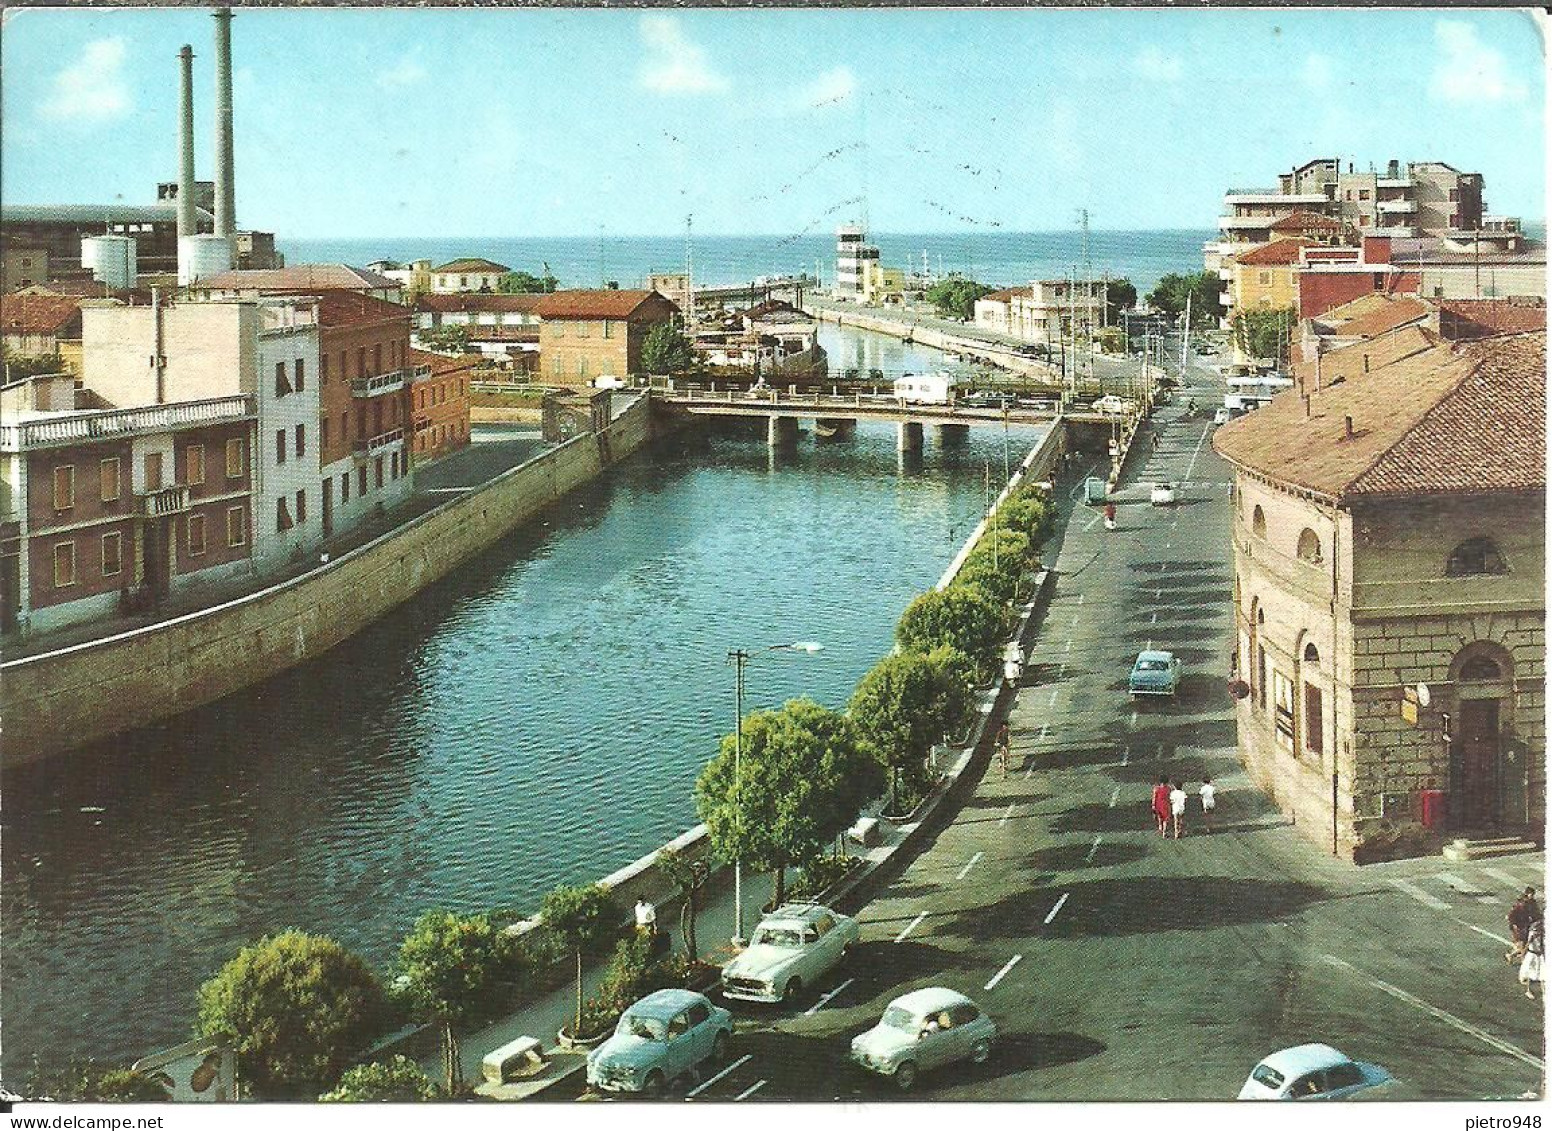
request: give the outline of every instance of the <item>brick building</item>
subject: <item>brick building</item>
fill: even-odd
[[[532,372],[537,370],[541,321],[537,309],[542,295],[464,292],[453,294],[423,293],[416,296],[413,304],[416,331],[421,334],[457,327],[466,332],[469,349],[522,372]]]
[[[1360,862],[1436,850],[1441,836],[1522,835],[1539,840],[1545,816],[1544,620],[1545,332],[1450,341],[1424,326],[1407,325],[1326,353],[1298,367],[1299,386],[1217,431],[1213,446],[1234,465],[1234,600],[1238,628],[1235,667],[1250,689],[1238,708],[1239,754],[1258,785],[1317,843]],[[1420,824],[1424,791],[1444,791],[1443,828]],[[1474,337],[1487,320],[1480,314],[1463,322]]]
[[[416,462],[434,460],[468,445],[470,441],[470,384],[476,357],[471,355],[451,356],[411,349],[411,361],[422,375],[416,380],[413,393],[413,451]]]
[[[641,372],[641,347],[652,328],[670,323],[678,312],[674,304],[655,290],[566,290],[540,296],[535,309],[540,318],[540,377],[548,383],[578,387],[589,385],[600,377],[629,378]]]

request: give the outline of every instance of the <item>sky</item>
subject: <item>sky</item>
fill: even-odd
[[[1545,215],[1544,33],[1529,14],[1506,11],[830,10],[806,11],[239,9],[233,28],[238,224],[291,237],[650,235],[682,234],[690,216],[697,234],[820,233],[852,218],[885,232],[1068,230],[1082,207],[1096,229],[1213,228],[1225,188],[1275,185],[1277,174],[1316,157],[1338,156],[1359,166],[1430,158],[1484,174],[1490,210],[1540,221]],[[148,202],[177,169],[177,49],[194,46],[197,176],[212,178],[212,19],[201,10],[10,10],[0,40],[0,179],[6,203]]]

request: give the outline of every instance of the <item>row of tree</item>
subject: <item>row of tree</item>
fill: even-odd
[[[1277,309],[1254,309],[1237,311],[1230,319],[1231,330],[1236,347],[1245,355],[1251,358],[1273,360],[1279,365],[1285,364],[1289,358],[1291,333],[1299,324],[1298,312],[1292,308]]]
[[[1156,309],[1172,316],[1178,316],[1184,313],[1189,302],[1191,314],[1191,328],[1216,327],[1223,313],[1221,305],[1221,282],[1215,272],[1203,271],[1190,274],[1169,273],[1163,276],[1147,297],[1148,303]]]

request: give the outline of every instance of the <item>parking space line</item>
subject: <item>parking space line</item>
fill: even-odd
[[[1103,516],[1100,514],[1095,514],[1083,528],[1085,532],[1091,529],[1099,520]]]
[[[900,943],[925,919],[927,912],[921,912],[892,940],[896,943]]]
[[[1323,960],[1329,964],[1346,970],[1393,997],[1410,1005],[1504,1053],[1538,1069],[1544,1071],[1545,1065],[1543,1061],[1520,1048],[1477,1027],[1443,1010],[1433,1006],[1389,983],[1367,974],[1341,959],[1328,954],[1323,956]]]
[[[1156,625],[1158,613],[1155,610],[1151,615],[1150,624]]]
[[[1064,892],[1050,911],[1045,918],[1044,924],[1049,925],[1056,917],[1066,902],[1069,897],[1070,893]]]
[[[1431,895],[1406,880],[1392,878],[1388,882],[1398,889],[1419,902],[1436,910],[1449,910],[1450,904]]]
[[[1474,931],[1506,946],[1512,945],[1511,940],[1495,933],[1456,917],[1452,916],[1456,922]]]
[[[1113,790],[1109,802],[1109,807],[1114,808],[1119,797],[1120,789],[1119,784],[1113,788]]]
[[[736,1069],[752,1059],[752,1054],[746,1054],[726,1067],[714,1076],[703,1082],[687,1093],[686,1098],[691,1098],[715,1084]]]
[[[1121,765],[1124,767],[1128,765],[1129,761],[1129,747],[1123,747],[1122,754]]]
[[[1012,957],[991,979],[983,988],[986,990],[991,990],[1020,962],[1023,956],[1020,954]]]
[[[956,876],[956,880],[963,880],[968,873],[983,856],[983,852],[977,851],[967,863],[963,867]]]
[[[1012,813],[1016,803],[1010,802],[1002,817],[999,822],[999,826],[1005,826]]]
[[[1481,870],[1488,876],[1509,887],[1517,890],[1525,886],[1520,879],[1498,868],[1485,867]]]
[[[762,1079],[735,1097],[735,1102],[739,1102],[748,1098],[761,1089],[767,1083],[766,1079]]]
[[[1474,899],[1480,903],[1497,903],[1498,900],[1470,882],[1451,873],[1437,873],[1435,879],[1445,883],[1461,894]]]
[[[1091,862],[1097,849],[1102,841],[1102,836],[1096,835],[1085,858],[1085,862]]]
[[[1081,607],[1084,603],[1085,598],[1085,594],[1080,593],[1078,597],[1077,605]]]
[[[1128,729],[1135,729],[1137,722],[1138,714],[1135,708],[1130,713],[1128,721]]]
[[[822,996],[803,1014],[810,1017],[854,982],[855,978],[850,978]]]
[[[1055,705],[1059,694],[1059,688],[1053,688],[1049,700],[1049,705]]]

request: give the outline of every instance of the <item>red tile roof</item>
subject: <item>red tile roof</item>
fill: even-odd
[[[1438,302],[1441,336],[1452,339],[1476,338],[1499,334],[1527,333],[1547,330],[1548,314],[1544,299],[1470,299]]]
[[[1032,295],[1032,290],[1028,287],[1003,288],[981,296],[976,301],[988,301],[1006,303],[1014,297],[1028,297]]]
[[[1316,245],[1316,241],[1303,238],[1290,238],[1278,240],[1237,256],[1234,261],[1241,265],[1252,266],[1288,266],[1299,262],[1299,253],[1302,248]]]
[[[1346,322],[1339,330],[1341,337],[1373,338],[1412,323],[1424,321],[1432,313],[1432,306],[1418,298],[1406,296],[1389,297],[1385,305],[1374,308]]]
[[[411,364],[416,366],[423,365],[429,366],[434,376],[438,376],[471,369],[483,359],[479,354],[448,355],[411,348],[409,354]]]
[[[1544,489],[1546,450],[1546,333],[1542,332],[1463,343],[1436,343],[1393,362],[1347,378],[1312,395],[1308,413],[1298,388],[1279,395],[1269,405],[1223,426],[1214,437],[1214,449],[1238,467],[1339,500],[1385,494],[1429,494]],[[1395,335],[1432,337],[1414,326]],[[1347,434],[1346,418],[1353,420],[1353,434]],[[1339,352],[1362,351],[1362,344]]]
[[[199,279],[193,287],[202,291],[240,291],[264,293],[312,293],[323,290],[392,290],[400,288],[400,283],[379,274],[343,264],[301,264],[276,269],[227,271]]]
[[[11,294],[0,296],[0,328],[6,334],[59,335],[73,328],[78,336],[80,325],[80,303],[78,299],[60,296]]]
[[[649,290],[603,290],[564,290],[540,296],[536,309],[541,318],[546,320],[569,319],[622,320],[634,317],[645,305],[652,304],[666,316],[677,311],[677,306],[657,292]]]
[[[529,293],[519,294],[462,292],[458,293],[422,293],[417,295],[414,306],[417,311],[441,312],[534,313],[542,295]]]
[[[327,329],[348,326],[375,324],[395,320],[403,320],[407,327],[411,316],[411,310],[403,305],[382,300],[359,292],[348,290],[326,290],[318,294],[318,315],[320,328]]]
[[[458,258],[431,269],[432,273],[463,273],[468,274],[509,273],[511,268],[483,258],[474,257]]]
[[[1342,233],[1343,225],[1334,219],[1306,210],[1300,210],[1289,214],[1270,225],[1269,230],[1273,232],[1318,232],[1335,234]]]

